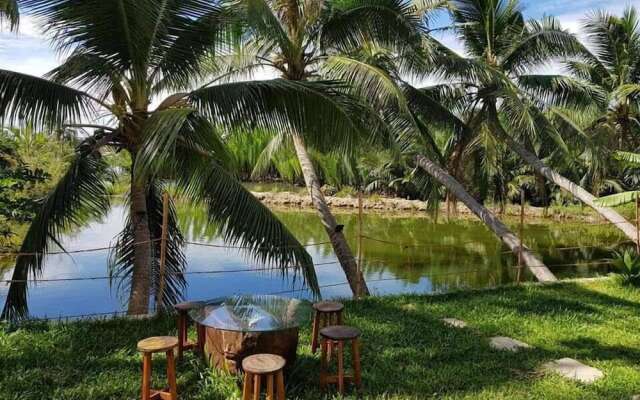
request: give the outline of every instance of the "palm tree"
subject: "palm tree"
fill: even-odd
[[[238,72],[250,72],[260,68],[270,68],[287,80],[294,82],[316,81],[323,78],[320,68],[330,55],[348,51],[359,46],[364,40],[371,39],[397,44],[401,38],[406,38],[418,34],[414,30],[415,7],[407,0],[385,0],[313,1],[291,0],[284,1],[268,0],[239,0],[242,10],[250,31],[242,45],[238,48],[230,70]],[[291,143],[296,153],[309,194],[332,244],[333,248],[354,294],[367,295],[369,291],[342,230],[331,212],[321,191],[321,183],[309,153],[310,148],[321,152],[336,151],[349,154],[358,140],[370,139],[372,135],[358,136],[358,131],[337,136],[334,131],[327,131],[322,137],[311,137],[308,132],[300,130],[280,133],[268,148],[271,153],[282,144]]]
[[[623,150],[637,151],[640,147],[638,136],[637,120],[640,113],[637,96],[640,92],[640,20],[634,7],[628,7],[620,17],[601,11],[593,11],[583,23],[583,30],[587,35],[590,47],[586,47],[581,55],[565,63],[567,69],[580,85],[593,88],[599,95],[592,98],[591,104],[577,110],[564,108],[552,110],[552,119],[565,132],[572,133],[578,148],[584,148],[581,156],[587,166],[583,180],[594,185],[594,193],[602,192],[607,186],[614,187],[619,186],[617,182],[608,179],[615,165],[611,161],[613,152]]]
[[[448,72],[454,83],[467,89],[468,96],[481,111],[481,121],[487,125],[495,136],[503,141],[536,172],[582,201],[619,228],[629,237],[636,241],[636,228],[614,210],[596,205],[594,196],[544,163],[533,150],[535,144],[553,141],[558,149],[566,149],[566,145],[558,132],[544,114],[541,107],[546,104],[579,107],[591,102],[591,98],[601,98],[600,92],[591,85],[583,87],[572,78],[553,75],[534,75],[525,73],[558,57],[566,57],[584,54],[584,48],[571,34],[561,28],[557,20],[547,17],[541,20],[524,21],[518,0],[453,0],[451,13],[458,36],[463,42],[469,58],[465,60],[458,60]],[[478,75],[469,71],[485,71]],[[518,136],[512,136],[507,131],[516,132]]]
[[[318,286],[310,257],[288,230],[228,172],[231,161],[220,133],[227,129],[258,127],[283,131],[305,132],[311,137],[320,137],[330,131],[335,138],[365,131],[358,119],[364,113],[354,98],[340,92],[340,86],[332,82],[300,82],[281,79],[204,85],[194,89],[194,80],[203,80],[210,58],[234,39],[238,21],[219,3],[196,0],[59,0],[25,0],[21,4],[29,13],[39,17],[57,49],[70,55],[44,79],[0,69],[0,117],[9,122],[22,118],[33,123],[35,128],[65,126],[93,129],[94,133],[81,141],[66,173],[43,202],[24,239],[3,313],[3,318],[17,318],[27,315],[26,293],[28,276],[38,277],[43,267],[43,253],[59,243],[60,235],[104,214],[110,209],[109,188],[114,176],[101,153],[105,149],[128,152],[133,162],[130,189],[125,203],[129,211],[127,224],[117,239],[111,262],[112,272],[130,287],[128,313],[133,314],[147,313],[152,293],[161,308],[178,299],[185,284],[182,234],[177,227],[175,209],[170,209],[165,281],[160,281],[159,243],[155,240],[161,233],[162,205],[161,196],[170,184],[182,198],[206,206],[209,222],[218,226],[224,239],[247,250],[250,256],[285,273],[301,274],[307,285],[317,294]],[[161,102],[154,109],[150,105],[159,97]]]
[[[522,257],[522,261],[539,281],[555,281],[555,277],[538,257],[529,250],[503,223],[466,191],[456,179],[442,167],[446,161],[434,138],[433,129],[439,128],[444,129],[458,137],[472,137],[472,128],[457,115],[452,110],[439,93],[448,90],[442,85],[418,90],[403,80],[402,71],[420,77],[431,73],[434,67],[442,62],[455,63],[458,57],[432,38],[425,35],[420,35],[409,45],[391,50],[366,42],[359,51],[353,51],[349,54],[331,55],[323,66],[323,73],[328,76],[353,83],[351,89],[360,97],[370,99],[375,109],[380,110],[395,133],[395,150],[413,161],[417,166],[459,199],[512,251]],[[425,185],[432,186],[417,174],[413,174]],[[429,12],[426,7],[422,12]]]

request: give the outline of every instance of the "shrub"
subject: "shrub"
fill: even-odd
[[[615,257],[612,263],[617,270],[618,271],[621,282],[626,285],[630,285],[636,287],[640,287],[640,257],[631,250],[626,250],[623,252],[617,252]]]

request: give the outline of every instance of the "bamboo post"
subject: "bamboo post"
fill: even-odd
[[[156,311],[160,309],[162,306],[164,294],[165,280],[166,249],[167,249],[168,224],[169,208],[169,196],[167,192],[163,192],[163,197],[162,229],[160,246],[160,254],[159,277],[160,280],[158,294],[156,300]]]
[[[358,243],[357,258],[358,256],[357,265],[357,286],[356,297],[358,300],[360,296],[361,278],[361,274],[362,254],[362,250],[363,226],[362,222],[363,212],[363,204],[362,193],[360,190],[358,193]]]
[[[636,254],[640,255],[640,196],[640,192],[636,192]]]
[[[520,218],[519,235],[520,243],[518,253],[518,262],[517,279],[517,283],[520,283],[521,279],[521,273],[523,266],[523,258],[524,236],[524,222],[525,208],[524,210],[525,204],[525,195],[524,190],[521,190],[521,197]]]

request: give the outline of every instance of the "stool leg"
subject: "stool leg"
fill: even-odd
[[[175,366],[174,351],[175,350],[171,349],[166,352],[167,362],[167,376],[169,388],[170,398],[172,400],[177,400],[177,390],[176,375]]]
[[[338,372],[338,389],[340,394],[344,394],[344,357],[343,359],[344,353],[344,342],[339,340],[338,345],[338,352],[337,356]]]
[[[314,317],[312,331],[312,353],[315,354],[317,350],[318,346],[319,327],[320,323],[320,316],[318,311],[316,311]]]
[[[260,400],[261,379],[261,375],[257,374],[254,377],[253,397],[253,400]]]
[[[333,355],[334,350],[333,346],[334,342],[331,340],[327,340],[327,362],[330,363]]]
[[[341,325],[343,324],[343,320],[342,311],[338,311],[337,316],[337,325]]]
[[[266,376],[267,386],[267,390],[266,399],[269,400],[274,400],[274,374],[269,374]]]
[[[321,355],[320,378],[320,384],[321,388],[325,388],[327,383],[326,380],[327,369],[328,365],[327,356],[328,344],[328,340],[322,337],[321,342]]]
[[[252,394],[253,381],[253,377],[251,373],[245,372],[244,379],[243,396],[242,400],[251,400]]]
[[[151,371],[151,353],[143,353],[143,360],[142,383],[141,388],[142,396],[142,400],[150,400]]]
[[[277,380],[276,384],[277,386],[277,394],[278,400],[286,400],[285,395],[284,377],[283,370],[278,371],[276,378]]]
[[[360,353],[359,344],[359,339],[354,339],[352,342],[352,353],[354,373],[354,382],[359,389],[362,385],[361,374]]]
[[[183,357],[184,345],[187,339],[186,334],[187,329],[186,328],[186,317],[183,311],[179,311],[178,314],[178,360],[181,361]]]

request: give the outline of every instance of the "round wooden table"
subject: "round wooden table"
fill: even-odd
[[[287,366],[293,365],[296,357],[299,335],[299,326],[310,322],[311,314],[311,304],[303,300],[267,295],[234,296],[205,301],[202,306],[190,311],[191,318],[205,328],[204,352],[208,362],[213,367],[236,373],[242,368],[242,360],[251,355],[263,353],[279,355],[285,359]]]

